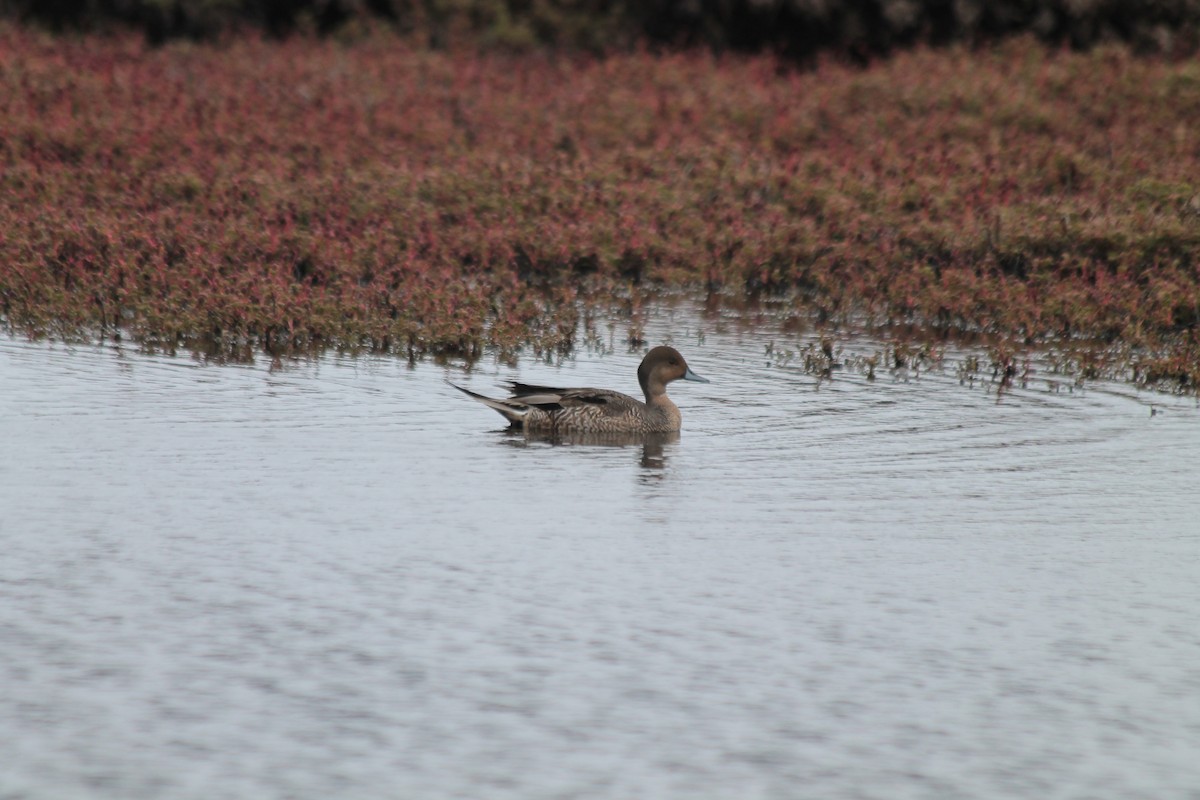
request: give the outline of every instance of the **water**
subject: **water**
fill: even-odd
[[[986,372],[972,385],[956,374],[967,353],[949,350],[944,365],[868,377],[853,365],[822,381],[801,363],[813,337],[701,314],[687,304],[650,315],[647,339],[673,342],[712,384],[672,384],[685,424],[679,439],[644,446],[557,446],[500,434],[501,417],[445,386],[445,377],[489,392],[500,379],[633,389],[636,360],[612,333],[613,352],[583,349],[561,366],[526,358],[514,369],[486,360],[469,376],[458,367],[333,357],[285,365],[218,366],[115,349],[0,340],[0,798],[1066,798],[1200,798],[1200,509],[1195,474],[1200,418],[1195,402],[1102,383],[1054,391],[1045,374],[1001,392]],[[838,359],[857,363],[883,346],[868,339],[840,337]]]

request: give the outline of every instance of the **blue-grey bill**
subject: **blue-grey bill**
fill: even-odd
[[[701,377],[695,373],[688,367],[683,378],[686,380],[698,382],[709,383],[709,379]]]

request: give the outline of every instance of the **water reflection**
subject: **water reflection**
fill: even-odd
[[[500,443],[506,446],[524,449],[532,444],[554,447],[577,447],[626,448],[640,452],[639,466],[651,470],[662,470],[667,464],[667,446],[679,443],[680,432],[642,434],[609,432],[543,433],[532,433],[505,429],[498,432],[501,437]]]

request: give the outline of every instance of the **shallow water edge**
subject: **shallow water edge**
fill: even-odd
[[[469,370],[490,359],[513,368],[523,361],[561,364],[577,351],[597,354],[640,351],[656,343],[646,335],[658,319],[686,316],[692,319],[702,342],[705,330],[754,329],[779,338],[765,341],[764,355],[781,367],[801,366],[808,374],[831,376],[834,370],[853,369],[874,379],[877,374],[903,373],[923,366],[954,370],[965,382],[996,384],[1000,390],[1043,380],[1051,392],[1083,387],[1089,381],[1122,382],[1142,390],[1200,397],[1200,387],[1191,379],[1189,369],[1168,347],[1157,349],[1089,339],[1022,341],[998,334],[908,323],[880,323],[867,313],[845,313],[831,318],[827,312],[808,308],[797,297],[753,298],[736,294],[671,291],[651,299],[633,295],[617,303],[579,304],[569,316],[574,328],[559,319],[550,330],[504,346],[486,347],[479,343],[428,350],[395,342],[320,344],[296,347],[285,340],[220,336],[163,338],[112,328],[19,328],[0,314],[0,328],[12,336],[82,345],[103,345],[145,354],[184,355],[207,364],[253,364],[264,360],[273,369],[284,369],[332,354],[353,357],[400,357],[411,365],[426,360],[443,365],[459,364]],[[870,341],[879,343],[870,353],[841,343]]]

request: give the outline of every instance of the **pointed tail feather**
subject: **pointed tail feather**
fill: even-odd
[[[522,427],[524,416],[529,407],[523,405],[495,399],[476,393],[450,382],[446,381],[448,385],[459,390],[468,396],[500,413],[514,427]]]

